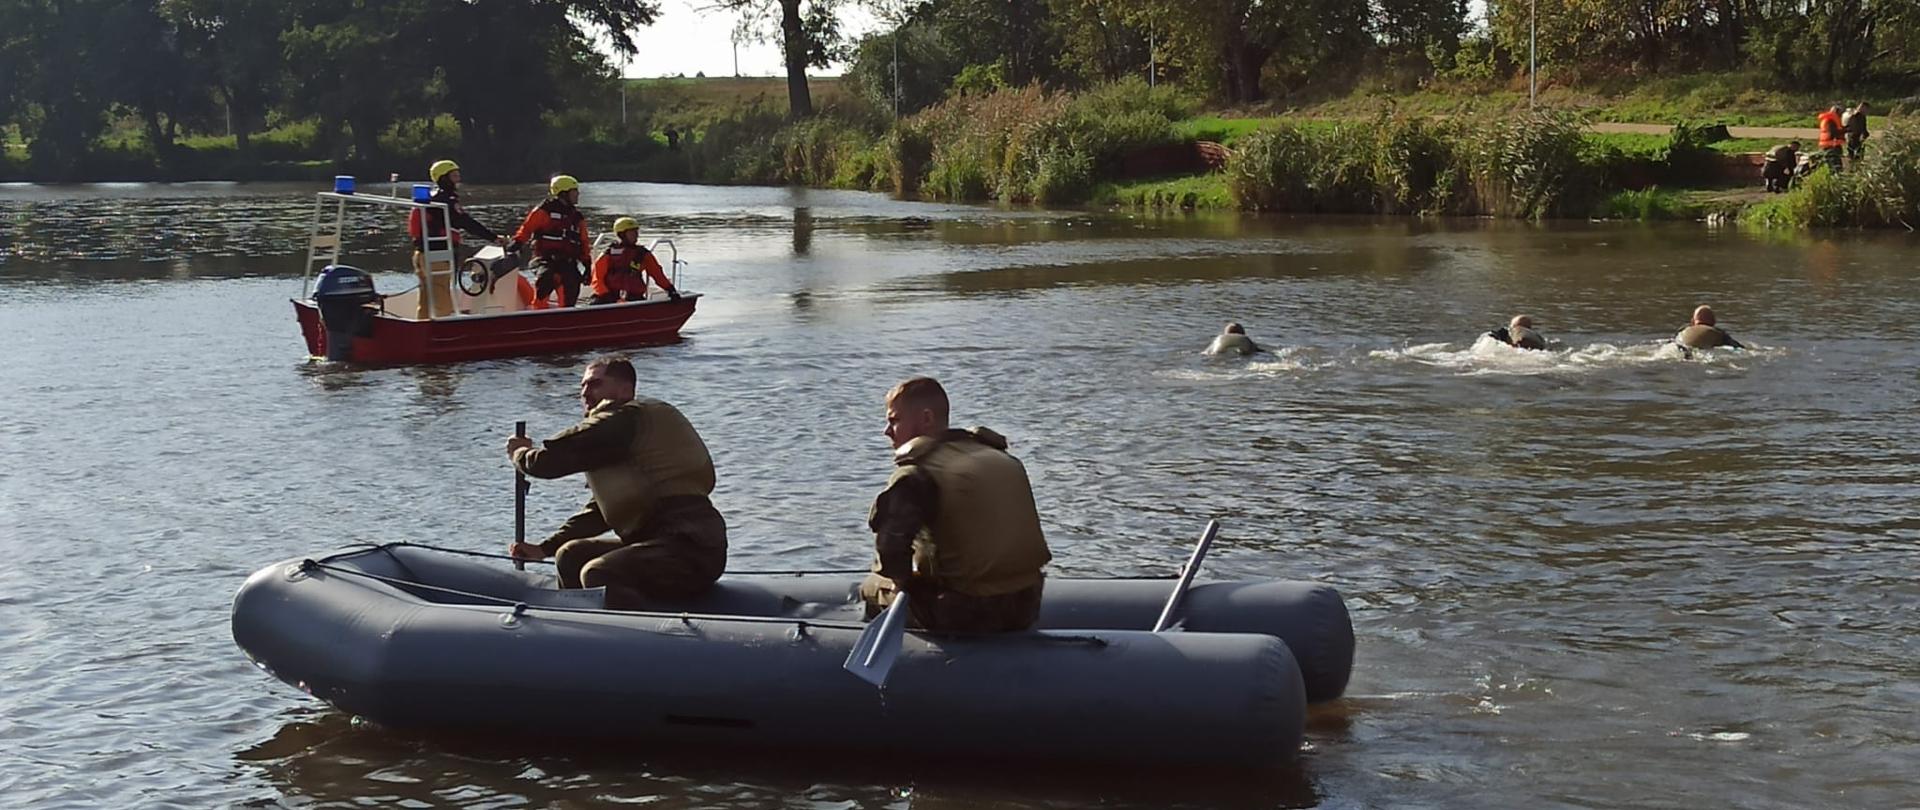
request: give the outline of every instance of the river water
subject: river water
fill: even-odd
[[[1059,575],[1171,574],[1208,516],[1224,523],[1209,575],[1314,578],[1338,585],[1353,612],[1359,651],[1348,698],[1315,710],[1298,766],[1263,778],[945,768],[839,757],[830,739],[805,758],[671,756],[419,740],[356,724],[250,667],[226,629],[232,591],[258,566],[355,541],[404,539],[497,551],[511,533],[510,474],[499,447],[517,418],[544,434],[569,424],[581,355],[366,371],[307,360],[292,315],[313,188],[269,185],[0,187],[0,584],[0,804],[20,806],[927,807],[1221,806],[1424,807],[1891,807],[1920,797],[1919,421],[1920,317],[1915,236],[1838,234],[1777,241],[1695,227],[1331,220],[1020,211],[902,202],[864,193],[595,183],[585,189],[596,227],[624,212],[681,247],[688,287],[707,292],[681,343],[635,350],[643,390],[685,410],[714,450],[736,568],[859,567],[869,554],[864,510],[889,470],[880,396],[904,375],[935,374],[953,392],[956,422],[994,426],[1030,466]],[[1755,351],[1687,360],[1655,346],[1701,301]],[[1531,356],[1473,340],[1523,310],[1563,346]],[[392,217],[354,220],[354,243],[373,269],[403,267]],[[1249,360],[1205,358],[1198,352],[1228,318],[1272,351]],[[529,525],[542,532],[577,505],[577,486],[541,483],[531,493]],[[503,226],[539,190],[491,187],[474,194],[481,219]]]

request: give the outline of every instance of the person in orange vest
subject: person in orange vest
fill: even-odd
[[[453,269],[450,263],[436,262],[430,272],[425,263],[423,249],[440,250],[460,247],[462,233],[497,243],[505,243],[504,239],[473,218],[460,203],[458,187],[461,181],[461,169],[453,160],[438,160],[430,166],[429,176],[435,187],[429,202],[446,204],[448,213],[444,218],[438,209],[414,209],[409,213],[408,231],[414,246],[413,265],[420,284],[415,318],[421,320],[452,315],[453,301],[450,285]]]
[[[1846,142],[1845,128],[1842,120],[1842,107],[1836,104],[1818,116],[1819,134],[1818,146],[1824,153],[1824,159],[1833,172],[1837,173],[1842,170],[1842,159]]]
[[[637,244],[639,224],[630,217],[621,217],[612,224],[617,239],[600,252],[593,265],[591,276],[592,304],[607,304],[622,301],[641,301],[647,297],[647,280],[649,276],[675,301],[682,296],[665,274],[661,265],[649,250]]]
[[[578,181],[570,175],[558,175],[550,180],[550,196],[530,211],[513,236],[513,251],[531,243],[535,255],[529,266],[537,270],[535,309],[549,306],[548,299],[557,289],[560,293],[560,307],[576,306],[589,253],[589,242],[585,215],[577,207],[580,192]]]

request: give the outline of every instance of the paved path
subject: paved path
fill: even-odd
[[[1817,125],[1811,124],[1805,128],[1733,126],[1728,127],[1729,135],[1734,138],[1775,139],[1817,139],[1818,133]],[[1628,133],[1664,135],[1671,131],[1672,126],[1657,124],[1597,123],[1588,127],[1591,131],[1601,133]]]

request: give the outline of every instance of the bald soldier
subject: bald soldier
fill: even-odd
[[[1690,325],[1682,329],[1674,338],[1675,342],[1688,349],[1705,349],[1719,347],[1746,348],[1727,332],[1717,326],[1714,312],[1709,305],[1700,305],[1693,312]]]
[[[1007,439],[988,429],[957,430],[948,427],[949,400],[940,383],[928,377],[914,377],[894,387],[886,396],[887,435],[893,444],[895,471],[871,508],[869,524],[875,535],[876,561],[861,590],[870,618],[891,602],[896,591],[903,590],[913,597],[909,604],[914,625],[935,632],[968,633],[1014,632],[1031,628],[1039,617],[1044,577],[1042,569],[1051,560],[1024,465],[1006,452]]]
[[[1242,356],[1249,356],[1261,350],[1246,334],[1242,325],[1236,322],[1228,322],[1220,335],[1216,336],[1203,353],[1209,355],[1235,354]]]
[[[538,544],[514,542],[508,550],[513,558],[535,560],[552,556],[563,588],[606,587],[605,605],[610,609],[640,609],[650,601],[690,599],[706,591],[723,573],[727,548],[725,521],[708,499],[715,485],[715,469],[701,437],[677,408],[658,400],[635,397],[636,375],[630,361],[617,355],[595,359],[584,371],[579,392],[586,418],[536,448],[528,437],[511,437],[506,444],[508,458],[524,475],[548,480],[583,472],[592,498],[545,541]]]
[[[1548,341],[1541,333],[1535,330],[1530,316],[1522,314],[1513,316],[1507,327],[1490,331],[1488,335],[1516,348],[1531,350],[1544,350],[1548,348]]]

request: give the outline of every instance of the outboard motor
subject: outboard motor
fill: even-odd
[[[370,336],[375,312],[369,305],[379,301],[371,276],[360,269],[344,265],[329,265],[319,274],[312,297],[319,312],[325,335],[325,350],[327,360],[345,361],[352,359],[352,344],[355,337]]]

